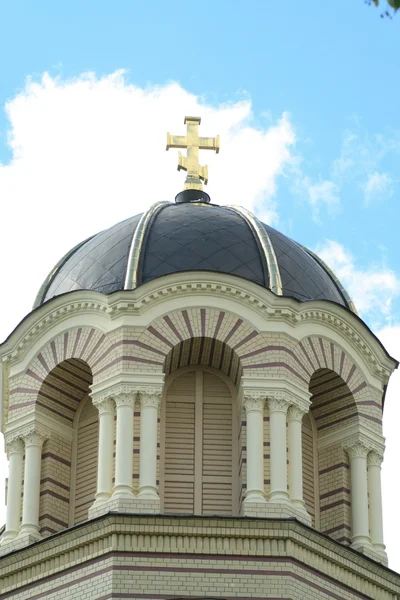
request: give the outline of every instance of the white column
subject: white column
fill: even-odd
[[[263,431],[263,422],[265,399],[265,395],[256,397],[244,394],[243,405],[246,411],[246,421],[247,425],[246,429],[247,451],[247,487],[246,491],[245,502],[266,503],[264,488],[264,462]]]
[[[157,485],[157,427],[158,411],[161,400],[161,392],[157,391],[148,391],[140,394],[141,410],[140,435],[140,465],[139,488],[138,498],[159,500]]]
[[[115,403],[111,398],[108,397],[99,401],[92,403],[97,407],[99,414],[99,429],[98,452],[97,485],[97,491],[95,497],[95,502],[94,506],[98,506],[103,504],[108,501],[111,496],[112,490],[113,461],[114,427]]]
[[[31,535],[38,538],[40,537],[39,530],[40,483],[41,473],[41,461],[42,447],[45,440],[44,436],[36,432],[32,432],[24,438],[25,444],[25,460],[24,481],[23,500],[22,523],[20,531],[20,535]]]
[[[287,475],[286,426],[286,417],[289,405],[285,399],[281,398],[268,398],[270,422],[270,502],[279,503],[288,503]]]
[[[302,419],[305,413],[298,407],[293,405],[289,407],[287,415],[288,427],[288,454],[289,462],[288,477],[290,500],[294,507],[305,513],[306,511],[303,496],[303,473],[302,450]]]
[[[22,440],[17,438],[7,444],[7,449],[9,461],[9,472],[7,498],[6,523],[4,534],[2,538],[2,544],[15,538],[18,534],[20,526],[21,508],[22,481],[23,477],[23,464],[24,444]]]
[[[381,465],[383,458],[374,451],[369,453],[367,458],[368,470],[368,486],[369,502],[370,530],[371,542],[375,550],[385,558],[386,558],[385,547],[383,539],[382,495],[381,492]]]
[[[113,498],[133,498],[132,482],[133,460],[133,420],[134,414],[135,392],[131,393],[121,393],[114,397],[116,406],[117,421],[116,436],[116,452],[115,475],[115,482],[113,492]]]
[[[356,549],[371,545],[369,533],[368,496],[367,481],[367,460],[368,448],[360,442],[346,448],[350,458],[351,478],[351,501],[352,523],[352,547]]]

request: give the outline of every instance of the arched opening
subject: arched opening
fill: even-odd
[[[315,454],[311,457],[311,443],[308,450],[303,444],[304,458],[304,468],[310,471],[311,459],[314,463],[314,474],[315,520],[321,531],[331,536],[338,541],[350,545],[351,526],[350,471],[349,460],[340,440],[340,431],[342,427],[357,418],[357,409],[352,393],[347,384],[340,375],[329,369],[321,368],[316,371],[311,378],[309,387],[311,394],[311,422],[315,422],[314,442],[312,446]],[[309,479],[305,491],[311,499],[312,488]],[[303,436],[308,439],[307,423],[303,420]]]
[[[82,401],[76,416],[74,427],[74,444],[72,465],[73,465],[71,481],[71,501],[69,517],[70,524],[77,524],[88,519],[88,511],[94,500],[96,491],[97,475],[98,443],[99,428],[98,413],[96,408],[93,404],[88,394]]]
[[[60,435],[55,433],[45,442],[42,453],[39,522],[42,535],[51,534],[66,528],[72,524],[70,514],[74,499],[75,463],[76,429],[75,431],[76,416],[81,410],[82,402],[88,397],[89,387],[92,382],[92,374],[88,364],[79,359],[71,358],[60,363],[50,371],[41,386],[37,399],[37,404],[48,417],[60,425]],[[70,435],[65,435],[61,432],[67,432],[70,428]],[[97,437],[95,443],[97,448]]]
[[[163,512],[172,514],[235,515],[239,514],[238,455],[238,436],[237,383],[241,368],[240,361],[234,351],[221,341],[206,338],[192,338],[181,343],[170,352],[166,359],[165,368],[167,375],[161,414],[161,439],[160,492]]]

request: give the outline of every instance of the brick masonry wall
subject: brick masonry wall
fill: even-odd
[[[42,535],[48,535],[62,530],[68,527],[69,519],[70,486],[71,472],[71,444],[60,438],[54,436],[45,442],[42,453],[41,481],[40,492],[39,523]]]

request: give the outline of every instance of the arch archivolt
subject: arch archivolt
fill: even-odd
[[[132,356],[143,364],[163,366],[165,357],[178,344],[190,338],[208,338],[215,339],[229,345],[239,357],[262,346],[262,340],[258,330],[249,322],[241,318],[238,314],[215,308],[202,308],[184,308],[158,317],[145,329],[136,342],[133,343]]]
[[[96,372],[103,359],[112,349],[112,341],[101,331],[93,327],[75,327],[62,332],[42,346],[35,356],[29,363],[24,372],[10,378],[9,395],[9,404],[8,408],[10,416],[9,420],[14,420],[27,413],[34,411],[41,389],[47,378],[60,363],[73,359],[86,363],[92,372]]]

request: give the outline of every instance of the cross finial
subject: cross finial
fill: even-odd
[[[179,152],[178,170],[185,170],[187,173],[184,189],[194,189],[203,190],[202,181],[207,185],[208,179],[208,167],[199,165],[199,150],[215,150],[217,154],[219,151],[219,136],[212,138],[199,137],[198,130],[201,121],[201,117],[192,117],[186,116],[184,122],[187,126],[187,136],[174,136],[167,132],[167,143],[166,150],[173,148],[187,148],[187,156],[185,157]]]

